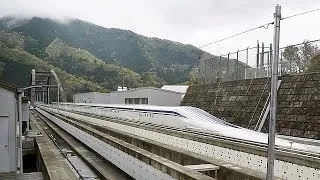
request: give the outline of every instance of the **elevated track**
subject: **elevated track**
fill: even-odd
[[[156,124],[149,122],[143,122],[130,117],[126,118],[120,118],[116,116],[107,116],[101,113],[104,109],[100,107],[80,106],[76,106],[72,107],[52,105],[39,105],[37,111],[53,123],[60,127],[109,161],[120,169],[134,178],[141,179],[148,177],[147,179],[211,179],[215,178],[222,179],[264,179],[266,170],[267,145],[263,143],[259,143],[251,141],[229,137],[195,128],[179,128]],[[275,166],[275,174],[278,179],[320,179],[320,154],[317,146],[310,146],[309,151],[277,146]],[[190,165],[198,165],[204,169],[196,170],[190,168]],[[205,171],[205,166],[211,167]]]

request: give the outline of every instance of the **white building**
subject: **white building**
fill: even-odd
[[[12,172],[16,171],[17,167],[16,160],[17,162],[17,148],[16,129],[18,114],[18,98],[17,87],[15,86],[0,80],[0,173],[5,172]]]
[[[117,91],[109,93],[99,93],[93,92],[74,94],[74,103],[91,103],[112,104],[147,104],[151,105],[174,106],[179,106],[184,96],[186,91],[180,90],[184,88],[182,88],[178,91],[171,90],[167,88],[163,88],[143,87],[139,88],[121,91]]]

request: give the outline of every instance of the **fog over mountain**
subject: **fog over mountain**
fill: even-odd
[[[273,17],[274,8],[276,4],[282,5],[282,15],[287,16],[320,7],[320,1],[310,0],[257,0],[246,0],[242,1],[234,0],[217,1],[207,0],[196,1],[192,0],[174,0],[151,1],[145,0],[127,1],[73,0],[64,1],[62,0],[49,1],[35,0],[28,1],[18,0],[1,0],[0,12],[0,16],[11,15],[17,15],[21,17],[48,17],[64,21],[68,17],[81,19],[108,28],[117,28],[129,30],[150,37],[156,37],[193,45],[197,47],[247,29],[272,21]],[[314,24],[320,17],[320,12],[310,14],[283,21],[281,28],[281,46],[298,43],[306,39],[310,40],[319,38],[320,25]],[[260,29],[242,36],[207,47],[203,49],[213,54],[223,54],[251,46],[255,46],[257,40],[263,41],[268,45],[272,40],[272,27],[267,29]],[[303,27],[309,27],[313,27],[306,32]]]

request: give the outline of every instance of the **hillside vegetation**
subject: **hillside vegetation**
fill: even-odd
[[[108,90],[102,87],[97,83],[90,81],[84,79],[84,78],[70,74],[61,69],[56,67],[33,55],[23,50],[23,38],[16,33],[10,33],[0,32],[0,77],[5,80],[16,84],[21,87],[29,86],[29,82],[30,74],[32,69],[36,69],[39,71],[47,71],[53,69],[58,75],[63,83],[63,85],[68,95],[75,91],[81,92],[92,91],[98,91],[105,92]],[[10,41],[6,41],[7,39],[11,39]],[[70,99],[70,94],[69,98]]]
[[[19,32],[26,37],[26,50],[41,58],[46,57],[45,50],[55,38],[59,38],[69,45],[73,47],[87,50],[98,58],[107,63],[117,64],[133,70],[140,74],[146,72],[154,72],[167,83],[180,83],[187,80],[187,74],[191,71],[191,67],[197,63],[198,57],[202,55],[203,51],[193,46],[156,38],[150,38],[139,35],[131,31],[111,28],[106,28],[83,21],[79,20],[72,20],[68,23],[62,24],[49,19],[33,18],[28,22],[11,30]]]
[[[19,19],[7,17],[0,20],[0,78],[21,86],[28,84],[28,78],[32,68],[39,70],[54,69],[58,72],[63,84],[68,92],[99,91],[105,92],[115,90],[117,86],[122,85],[130,87],[152,86],[159,87],[165,84],[179,84],[189,82],[196,82],[197,70],[199,63],[199,59],[205,52],[191,45],[187,45],[167,40],[146,37],[135,33],[131,31],[111,28],[106,28],[87,22],[75,19],[64,23],[60,23],[50,19],[40,18],[35,17],[31,19]],[[13,74],[9,72],[16,72]]]

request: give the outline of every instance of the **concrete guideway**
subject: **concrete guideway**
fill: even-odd
[[[46,134],[42,128],[34,121],[31,121],[30,123],[33,130],[35,130],[39,131],[42,135],[41,137],[35,137],[35,142],[39,151],[40,157],[39,169],[43,172],[45,172],[45,179],[56,180],[76,180],[78,179],[75,174],[71,169],[66,160],[64,159],[56,148],[54,144]]]
[[[132,127],[125,126],[117,123],[112,123],[105,120],[100,120],[96,118],[89,118],[89,117],[61,111],[61,114],[72,116],[79,119],[84,119],[93,122],[102,126],[106,126],[116,128],[123,131],[142,137],[148,137],[148,139],[154,138],[155,141],[161,142],[165,144],[169,144],[176,147],[207,156],[209,158],[215,158],[219,160],[223,161],[226,166],[234,167],[239,171],[244,171],[243,167],[246,168],[263,173],[265,173],[266,169],[266,160],[265,155],[253,154],[241,152],[226,148],[222,148],[218,146],[214,146],[210,144],[202,143],[198,142],[194,140],[185,139],[173,136],[169,136],[165,134],[154,132]],[[298,159],[297,163],[301,163],[304,159],[306,165],[301,165],[290,162],[291,161],[287,162],[283,160],[276,160],[276,176],[286,179],[306,178],[311,179],[316,179],[320,177],[319,169],[311,167],[320,167],[316,165],[319,161],[318,158],[307,156],[302,155],[298,153],[292,153],[280,152],[280,155],[286,156],[287,160]],[[263,153],[263,150],[257,150]],[[51,111],[55,111],[52,108]]]
[[[0,173],[0,180],[44,180],[43,174],[40,172],[30,172],[32,173],[17,174],[13,173],[15,174],[9,173]]]
[[[50,121],[46,119],[45,120],[45,117],[41,118],[41,120],[58,135],[70,146],[75,153],[99,175],[99,178],[109,180],[123,180],[132,179],[129,177],[123,172],[115,167],[110,163],[109,163],[103,159],[98,155],[92,151],[91,151],[80,142],[78,141],[62,129]],[[39,112],[38,115],[42,116]]]
[[[173,178],[182,179],[213,179],[213,178],[175,163],[144,150],[123,141],[117,139],[113,137],[100,132],[90,127],[82,126],[81,129],[75,127],[41,110],[36,109],[59,126],[66,130],[75,137],[82,142],[93,149],[98,153],[127,173],[136,179],[140,179],[148,177],[148,179],[175,179]]]
[[[99,131],[112,136],[141,148],[150,152],[156,154],[169,160],[177,163],[189,168],[189,169],[193,169],[211,176],[212,177],[236,178],[239,179],[255,179],[258,177],[263,178],[263,173],[258,173],[253,176],[249,175],[249,170],[245,173],[243,173],[233,170],[237,168],[237,167],[218,161],[215,161],[210,159],[206,156],[198,154],[179,148],[142,137],[141,137],[119,130],[104,126],[96,125],[92,123],[88,123],[82,120],[69,118],[69,117],[62,116],[55,114],[55,116],[65,120],[66,121],[76,127],[80,124],[91,127]],[[221,166],[215,166],[214,164],[217,164]],[[219,169],[219,174],[217,173]]]
[[[192,151],[177,147],[173,145],[169,145],[168,143],[160,142],[158,140],[150,139],[150,136],[146,135],[145,136],[135,135],[134,133],[125,131],[126,129],[121,128],[117,128],[114,124],[108,126],[106,125],[102,126],[100,122],[102,119],[97,119],[71,113],[72,115],[79,116],[74,121],[73,125],[84,124],[107,134],[109,134],[116,138],[128,141],[137,146],[145,149],[153,153],[157,154],[170,160],[185,165],[183,166],[194,165],[199,165],[211,163],[212,164],[218,165],[219,169],[218,177],[228,178],[247,179],[263,179],[265,174],[258,171],[252,170],[248,168],[242,167],[226,162],[217,159],[211,158],[205,155],[193,152]],[[71,117],[70,114],[64,111],[60,111],[60,114],[67,118]],[[42,107],[49,112],[53,112],[56,110],[46,108]],[[133,131],[138,131],[143,129],[135,128],[137,129]]]

